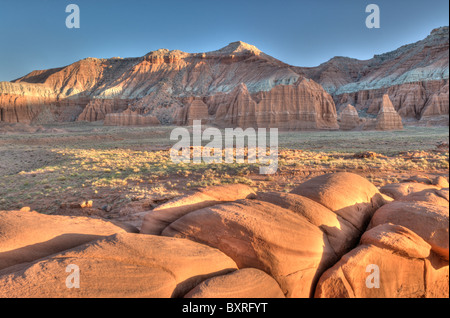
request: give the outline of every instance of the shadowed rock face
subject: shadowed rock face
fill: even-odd
[[[232,93],[216,95],[207,99],[213,109],[216,109],[215,118],[215,123],[221,127],[262,128],[301,129],[338,129],[336,110],[331,96],[324,91],[321,86],[310,80],[302,79],[291,85],[280,85],[267,92],[263,91],[251,95],[245,84],[241,84]]]
[[[188,106],[181,108],[177,110],[177,114],[175,114],[176,122],[179,125],[193,125],[193,120],[200,120],[202,124],[209,123],[208,107],[203,101],[198,99],[194,99]]]
[[[449,232],[448,234],[449,221],[448,204],[443,206],[435,205],[422,201],[402,201],[400,202],[393,202],[379,209],[374,216],[371,222],[370,228],[385,223],[391,223],[405,226],[419,235],[431,246],[431,250],[447,261],[449,260]]]
[[[78,116],[77,121],[88,121],[92,122],[93,121],[104,120],[107,114],[115,113],[119,113],[125,111],[128,107],[129,100],[119,99],[94,99],[89,102],[84,109],[82,113]]]
[[[402,119],[398,113],[395,110],[387,94],[383,95],[383,100],[382,105],[377,117],[376,122],[376,130],[402,130],[403,128]]]
[[[343,130],[352,130],[360,126],[360,119],[357,111],[354,106],[353,106],[349,104],[342,110],[341,115],[341,119],[339,125],[340,129]]]
[[[448,263],[430,250],[430,246],[416,233],[405,227],[388,223],[383,223],[364,233],[359,246],[343,256],[341,260],[321,276],[314,296],[324,298],[423,298],[448,297],[448,280],[449,270]],[[378,288],[370,287],[374,280],[370,276],[374,271],[373,265],[377,266],[376,270],[379,274],[379,283]]]
[[[229,258],[219,251],[200,244],[184,240],[156,236],[122,233],[91,243],[86,244],[32,263],[27,263],[7,268],[0,272],[0,284],[8,287],[0,289],[0,296],[5,297],[159,297],[178,297],[185,294],[202,281],[213,276],[225,274],[236,269],[234,262]],[[79,288],[68,289],[65,284],[68,274],[65,270],[69,264],[76,264],[80,269],[81,274],[80,283],[84,285]],[[22,287],[25,282],[28,288]]]
[[[104,125],[117,126],[155,126],[160,124],[158,119],[154,116],[149,115],[145,116],[133,113],[134,112],[125,112],[121,113],[112,113],[106,114],[104,121]]]
[[[398,199],[383,206],[376,211],[366,231],[362,236],[359,245],[341,258],[341,260],[323,274],[319,280],[314,296],[325,298],[333,297],[380,298],[423,298],[448,297],[449,293],[448,235],[449,223],[448,196],[444,196],[448,190],[434,185],[409,182],[389,185],[384,192],[391,194]],[[379,274],[378,287],[373,286],[375,279],[372,275],[375,271]]]
[[[423,190],[440,189],[438,186],[434,185],[427,184],[415,182],[403,182],[405,183],[389,184],[384,186],[379,190],[383,193],[397,200],[400,200],[405,197],[409,195],[423,191]]]
[[[274,193],[260,194],[254,199],[239,200],[232,203],[223,203],[217,202],[209,207],[191,209],[193,198],[203,199],[196,194],[177,202],[177,209],[184,211],[175,218],[172,210],[167,210],[167,216],[171,220],[162,231],[162,235],[189,239],[219,249],[234,260],[239,268],[257,268],[267,273],[276,280],[287,297],[310,297],[314,292],[315,285],[322,272],[331,266],[344,254],[354,247],[375,210],[386,202],[376,188],[365,179],[349,173],[341,173],[334,175],[327,175],[313,179],[289,194]],[[158,210],[158,220],[151,216],[155,213],[149,211],[149,216],[144,222],[147,228],[161,225],[160,220],[164,215],[164,210]],[[309,189],[311,193],[318,194],[329,188],[324,196],[308,197],[307,193],[300,195],[301,189]],[[347,189],[345,197],[333,200],[332,196],[341,194],[339,189]],[[203,195],[222,192],[212,188],[204,191]],[[205,205],[210,200],[206,196]]]
[[[185,295],[185,298],[284,298],[284,295],[276,281],[264,272],[253,268],[247,268],[238,270],[226,275],[214,277],[203,282],[190,291],[189,293]]]
[[[112,223],[100,220],[83,217],[53,216],[45,215],[35,212],[0,211],[0,270],[10,266],[26,262],[30,262],[46,256],[60,252],[85,243],[94,240],[117,233],[122,233],[127,231],[134,232],[138,230],[130,226],[123,228]]]
[[[219,249],[234,260],[239,268],[256,268],[264,271],[273,277],[279,284],[284,293],[289,297],[309,297],[314,283],[318,278],[319,273],[337,261],[337,257],[328,240],[321,230],[290,210],[284,209],[270,203],[250,200],[245,200],[202,209],[189,213],[171,224],[163,231],[162,235],[189,239]]]
[[[24,211],[0,212],[0,297],[230,297],[234,298],[297,297],[448,297],[449,217],[447,180],[416,178],[414,183],[419,185],[422,180],[427,188],[392,185],[387,192],[398,199],[391,199],[379,192],[375,186],[365,179],[352,173],[334,173],[313,178],[299,185],[290,193],[256,193],[246,185],[232,185],[212,187],[172,200],[148,212],[140,234],[126,233],[135,229],[88,218],[53,216]],[[68,274],[65,270],[69,264],[76,264],[81,270],[83,289],[68,289],[65,284]],[[379,280],[370,275],[375,268],[379,273]],[[379,284],[377,288],[370,288],[370,284]]]
[[[202,189],[193,194],[182,196],[163,204],[148,212],[144,219],[141,229],[141,233],[148,234],[160,235],[163,230],[171,223],[175,221],[179,218],[193,211],[225,202],[230,202],[243,199],[253,198],[257,195],[249,186],[238,184],[232,185],[219,186],[208,189]]]
[[[311,179],[303,183],[291,191],[292,193],[306,197],[315,201],[326,207],[350,223],[360,231],[364,230],[376,209],[386,203],[385,199],[381,195],[376,187],[366,179],[355,174],[349,173],[336,173],[332,174],[328,174]]]

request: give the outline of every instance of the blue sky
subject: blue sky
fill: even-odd
[[[117,0],[0,0],[0,81],[9,81],[24,75],[33,70],[64,66],[86,57],[108,58],[113,56],[130,57],[141,56],[158,48],[177,49],[188,52],[202,52],[216,50],[232,42],[240,40],[254,45],[264,52],[287,63],[298,66],[316,66],[335,56],[347,56],[360,59],[369,59],[375,54],[383,53],[424,38],[432,29],[449,24],[449,4],[447,0],[406,1],[364,0],[305,1],[281,0],[276,1],[256,0],[230,0],[226,1],[210,0],[171,1]],[[64,8],[71,3],[78,4],[81,12],[81,29],[67,29],[65,23],[67,15]],[[380,7],[381,29],[369,29],[364,25],[367,14],[364,9],[372,2]]]

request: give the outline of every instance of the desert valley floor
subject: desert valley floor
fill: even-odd
[[[260,175],[257,164],[177,164],[170,162],[169,149],[176,143],[168,138],[175,127],[169,126],[147,127],[130,127],[104,126],[98,123],[64,123],[64,125],[31,126],[18,124],[5,126],[12,127],[0,136],[0,210],[10,210],[28,207],[44,214],[89,215],[101,217],[127,219],[128,213],[146,211],[161,203],[199,188],[214,185],[244,183],[260,191],[274,191],[289,192],[299,183],[318,175],[335,172],[353,172],[366,178],[378,187],[413,177],[425,176],[432,179],[438,176],[448,177],[449,162],[448,137],[448,127],[424,127],[408,126],[402,131],[295,131],[279,132],[279,169],[275,175]],[[82,203],[92,201],[92,207],[81,208]]]

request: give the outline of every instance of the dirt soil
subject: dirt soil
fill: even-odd
[[[0,127],[0,210],[11,210],[26,207],[46,214],[83,215],[125,221],[138,226],[145,212],[170,199],[205,186],[230,183],[245,183],[260,191],[289,191],[298,184],[312,177],[326,173],[342,171],[353,172],[365,177],[378,186],[419,176],[426,178],[441,176],[448,178],[449,156],[448,144],[449,134],[448,127],[408,127],[398,132],[345,132],[337,131],[279,132],[279,153],[278,172],[273,175],[261,175],[257,164],[174,164],[170,159],[169,150],[176,141],[171,141],[169,137],[174,127],[106,127],[98,123],[70,123],[70,124],[34,127],[5,125]]]

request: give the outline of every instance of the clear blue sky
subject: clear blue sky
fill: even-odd
[[[128,57],[142,56],[149,52],[160,48],[177,49],[188,52],[204,52],[218,49],[232,42],[240,40],[254,45],[264,52],[292,65],[303,66],[316,66],[335,56],[347,56],[360,59],[369,59],[375,54],[383,53],[424,38],[434,28],[449,24],[448,0],[403,1],[371,0],[336,0],[322,1],[280,0],[276,1],[256,0],[192,0],[186,1],[172,0],[168,1],[120,0],[0,0],[0,81],[10,81],[37,69],[45,69],[67,65],[86,57],[106,58],[115,56]],[[365,24],[366,15],[365,8],[370,3],[378,4],[381,12],[381,29],[366,29]],[[81,29],[66,29],[65,22],[67,15],[64,8],[71,3],[79,5],[81,12]]]

